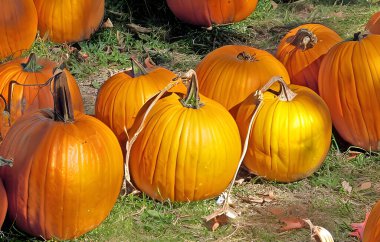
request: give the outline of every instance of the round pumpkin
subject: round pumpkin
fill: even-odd
[[[371,211],[367,221],[364,229],[363,242],[376,242],[380,241],[380,201],[378,201],[375,205]]]
[[[239,163],[241,148],[241,144],[238,129],[234,120],[227,110],[217,102],[202,96],[199,97],[195,76],[193,74],[188,92],[185,97],[176,93],[172,93],[158,100],[149,113],[144,124],[144,128],[137,138],[131,149],[129,164],[131,176],[133,181],[139,189],[154,199],[177,201],[191,201],[200,200],[217,196],[225,190],[231,181]],[[136,128],[136,124],[131,129],[133,135]],[[139,113],[144,116],[144,111]]]
[[[373,34],[380,34],[380,11],[379,11],[375,13],[371,16],[371,17],[367,23],[365,27],[366,30]]]
[[[0,60],[4,58],[9,56],[16,57],[20,55],[24,51],[30,49],[35,39],[37,32],[37,14],[36,9],[34,5],[33,0],[0,0]]]
[[[342,41],[342,38],[333,30],[320,24],[304,24],[291,30],[283,37],[278,46],[276,56],[285,66],[289,74],[291,83],[308,87],[318,93],[318,74],[322,59],[329,49],[337,43]]]
[[[332,128],[331,120],[328,108],[322,99],[314,92],[310,89],[305,87],[292,84],[288,86],[283,82],[281,85],[269,83],[269,90],[262,92],[262,103],[257,111],[256,116],[249,139],[249,146],[243,162],[246,167],[253,173],[266,179],[282,182],[290,182],[302,179],[309,176],[321,165],[325,158],[330,147]],[[250,120],[258,105],[257,95],[251,94],[240,106],[238,110],[236,119],[242,140],[246,139],[247,133],[249,126]]]
[[[105,6],[105,0],[34,0],[38,15],[38,28],[41,36],[47,36],[52,41],[57,43],[76,42],[89,39],[91,35],[99,28],[104,16]]]
[[[68,85],[65,76],[65,71],[55,77],[54,84],[54,110],[48,109],[43,109],[27,113],[16,121],[1,144],[0,151],[0,156],[13,159],[13,168],[0,167],[0,174],[7,191],[9,205],[8,212],[10,220],[21,230],[33,236],[40,236],[47,240],[53,238],[63,240],[73,239],[95,228],[108,216],[116,201],[120,191],[123,177],[123,155],[117,139],[111,130],[104,124],[95,118],[76,111],[74,116]]]
[[[247,46],[233,45],[228,45],[219,48],[209,53],[198,65],[196,70],[199,80],[200,93],[207,97],[216,100],[233,113],[237,107],[246,97],[260,88],[273,76],[282,76],[287,83],[290,83],[289,76],[286,69],[281,62],[266,51]]]
[[[45,59],[37,59],[34,53],[27,58],[18,58],[0,65],[0,93],[9,104],[9,86],[12,81],[15,81],[23,85],[13,85],[10,103],[10,108],[11,124],[26,111],[42,108],[53,107],[53,97],[51,94],[50,85],[43,87],[38,86],[48,81],[53,75],[54,69],[58,67],[58,63]],[[75,79],[66,68],[65,70],[66,76],[67,76],[75,110],[83,112],[84,108],[82,97],[79,88]],[[2,133],[3,137],[6,133]]]
[[[333,123],[339,134],[342,138],[351,144],[369,150],[380,150],[380,100],[379,96],[380,90],[380,35],[369,35],[358,41],[346,41],[338,44],[331,48],[324,58],[321,65],[319,73],[319,91],[321,96],[327,104],[331,112]]]
[[[125,132],[125,128],[129,130],[132,126],[139,110],[146,102],[166,86],[172,80],[176,77],[176,74],[162,67],[158,67],[150,68],[150,70],[146,69],[140,64],[133,59],[133,64],[134,68],[130,71],[121,72],[111,77],[103,84],[98,93],[95,105],[95,116],[111,128],[119,140],[120,144],[124,145],[127,140],[127,136]]]
[[[5,219],[8,207],[8,203],[6,191],[5,191],[2,180],[0,178],[0,230],[1,232],[1,228]]]
[[[213,24],[224,24],[238,22],[248,17],[255,9],[257,5],[258,1],[254,0],[246,1],[248,0],[233,0],[229,1],[221,0],[166,0],[169,7],[176,17],[185,22],[191,24],[200,26],[209,27]]]

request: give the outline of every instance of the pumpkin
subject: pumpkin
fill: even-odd
[[[285,66],[289,74],[291,83],[308,87],[318,93],[318,75],[321,62],[328,50],[337,43],[342,41],[342,38],[334,31],[320,24],[304,24],[291,30],[283,37],[278,46],[276,56]]]
[[[121,72],[111,77],[103,84],[98,93],[95,105],[95,116],[111,128],[117,137],[120,143],[124,145],[127,139],[125,129],[131,129],[137,114],[141,107],[151,98],[166,86],[170,81],[176,77],[176,74],[162,67],[151,67],[147,69],[134,59],[132,59],[133,70]]]
[[[324,58],[321,65],[319,73],[319,91],[321,96],[327,104],[331,112],[333,123],[339,134],[342,138],[351,144],[369,150],[380,150],[380,98],[378,98],[380,91],[380,45],[380,35],[369,35],[358,41],[346,41],[338,44],[331,48]]]
[[[6,216],[8,206],[8,202],[6,192],[3,185],[1,178],[0,180],[0,231]]]
[[[376,242],[380,241],[380,201],[378,201],[373,208],[370,213],[364,229],[363,242]]]
[[[32,45],[36,36],[37,32],[37,14],[36,9],[34,5],[33,0],[0,0],[0,13],[0,60],[4,58],[9,56],[16,57],[20,55],[24,51],[29,49]]]
[[[50,107],[53,107],[53,96],[51,95],[50,86],[42,87],[38,86],[48,81],[53,75],[54,69],[59,66],[57,63],[46,59],[37,59],[35,54],[31,54],[28,58],[18,58],[0,65],[0,93],[10,105],[9,109],[11,117],[11,124],[27,110]],[[65,69],[69,84],[69,88],[72,93],[72,97],[74,105],[74,109],[83,112],[84,108],[81,94],[75,78]],[[13,80],[22,85],[13,85],[10,89],[10,84]],[[12,94],[8,91],[12,89]],[[9,100],[9,95],[11,95],[11,100]],[[6,133],[2,133],[3,138]]]
[[[8,212],[10,220],[21,230],[34,236],[40,236],[47,240],[53,238],[64,240],[75,238],[95,228],[108,216],[118,197],[123,179],[123,155],[117,139],[111,130],[104,124],[95,118],[76,111],[74,116],[73,109],[65,72],[55,75],[54,86],[54,109],[43,109],[30,112],[18,119],[10,129],[0,148],[0,156],[13,159],[13,168],[4,167],[0,168],[0,174],[7,191],[9,205]]]
[[[238,165],[241,151],[241,144],[238,129],[234,120],[227,110],[217,102],[199,95],[195,73],[193,72],[188,92],[185,96],[177,93],[172,93],[158,100],[147,115],[143,130],[139,134],[131,149],[129,162],[130,174],[135,185],[142,191],[157,200],[184,201],[192,201],[215,197],[224,191],[231,181]],[[145,115],[145,105],[136,119],[140,119],[140,115]],[[131,134],[136,134],[136,122],[131,129]]]
[[[269,80],[273,76],[282,76],[287,83],[290,83],[289,76],[286,69],[281,62],[266,51],[247,46],[233,45],[228,45],[219,48],[209,53],[198,65],[196,70],[199,80],[200,93],[207,97],[215,100],[219,102],[234,114],[234,109],[237,109],[238,105],[249,95],[257,90]]]
[[[369,20],[366,25],[365,28],[367,31],[373,34],[380,34],[380,11],[379,11],[375,13],[374,13]]]
[[[41,36],[47,36],[52,41],[57,43],[76,42],[88,39],[99,27],[104,17],[105,5],[105,0],[48,0],[50,1],[42,0],[34,0],[38,15],[38,28]]]
[[[211,27],[213,23],[214,24],[222,24],[233,23],[238,22],[248,17],[255,9],[257,5],[258,1],[254,0],[246,1],[248,0],[233,0],[229,1],[221,0],[166,0],[169,7],[176,17],[182,21],[190,24],[207,27]]]
[[[325,158],[330,147],[332,129],[332,125],[328,107],[320,97],[310,89],[305,87],[292,84],[288,86],[280,78],[276,77],[269,82],[261,93],[259,102],[257,96],[252,94],[241,104],[238,110],[236,119],[242,140],[245,140],[247,136],[248,126],[253,113],[256,112],[256,116],[249,139],[249,146],[243,162],[246,167],[253,173],[266,179],[282,182],[290,182],[302,179],[312,174],[321,165]],[[272,85],[275,82],[280,82],[280,87],[278,84]]]

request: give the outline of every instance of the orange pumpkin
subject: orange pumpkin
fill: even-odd
[[[59,66],[57,63],[46,59],[37,59],[34,53],[27,58],[19,58],[0,65],[0,93],[8,103],[9,101],[9,86],[12,80],[22,84],[22,85],[13,85],[12,91],[10,111],[11,119],[11,124],[27,110],[42,108],[53,107],[53,96],[51,95],[50,86],[42,87],[37,86],[49,81],[47,80],[53,76],[54,69]],[[68,77],[69,87],[72,94],[74,106],[75,110],[83,112],[84,108],[81,94],[75,78],[65,69],[64,71]],[[23,85],[32,85],[33,86],[21,86]],[[2,133],[3,137],[6,134]]]
[[[202,26],[209,27],[213,24],[221,24],[232,23],[240,21],[248,17],[255,9],[257,5],[258,1],[254,0],[246,1],[248,0],[233,0],[229,1],[221,0],[166,0],[167,4],[176,17],[185,22],[191,24]]]
[[[41,36],[47,35],[50,40],[57,43],[76,42],[88,39],[99,27],[104,17],[105,4],[105,0],[34,0],[38,14],[38,27]]]
[[[365,27],[366,30],[373,34],[380,34],[380,11],[375,13],[371,16],[371,17],[367,23]]]
[[[235,45],[228,45],[217,49],[208,54],[198,65],[196,70],[199,80],[200,93],[207,97],[216,100],[233,113],[237,106],[249,95],[257,90],[269,80],[273,76],[282,76],[286,83],[290,83],[289,76],[284,65],[269,53],[263,50],[257,49],[252,47]]]
[[[75,238],[97,227],[109,214],[116,201],[120,191],[123,175],[123,155],[116,137],[110,129],[100,121],[95,118],[75,111],[75,118],[65,72],[55,76],[54,85],[54,110],[48,109],[43,109],[27,113],[13,124],[1,145],[0,150],[0,156],[13,159],[13,168],[1,167],[0,174],[7,192],[9,205],[8,212],[10,220],[14,222],[16,227],[29,234],[47,239],[54,238],[64,240]]]
[[[6,191],[5,191],[2,180],[0,178],[0,230],[1,232],[1,228],[5,219],[8,207],[8,203]]]
[[[378,201],[371,211],[365,226],[364,231],[363,242],[376,242],[380,241],[380,201]]]
[[[321,62],[324,56],[331,47],[343,39],[334,31],[320,24],[304,24],[293,29],[288,32],[279,43],[276,56],[285,66],[289,74],[291,83],[308,87],[318,93],[318,75]]]
[[[239,163],[241,148],[241,144],[238,129],[234,120],[226,109],[215,101],[199,95],[195,76],[192,75],[190,86],[186,97],[173,93],[162,98],[155,104],[147,116],[144,128],[137,138],[131,149],[129,164],[132,179],[138,188],[151,197],[158,200],[185,201],[191,201],[200,200],[217,196],[225,190],[231,181]],[[135,134],[137,121],[131,130],[131,134]],[[145,111],[141,111],[139,115],[144,115]]]
[[[37,14],[36,9],[34,5],[33,0],[0,0],[0,60],[4,58],[9,56],[16,57],[20,55],[23,51],[30,49],[35,39],[37,32]]]
[[[320,97],[314,92],[308,88],[292,84],[288,86],[280,79],[275,78],[265,86],[270,90],[260,91],[260,105],[258,105],[258,100],[256,95],[252,94],[240,105],[236,119],[242,140],[246,139],[250,121],[254,112],[258,109],[249,139],[249,147],[246,155],[244,158],[244,165],[252,172],[269,180],[284,182],[290,182],[302,179],[311,175],[314,171],[320,167],[326,156],[330,147],[332,125],[328,107]],[[273,81],[281,81],[281,88],[277,85],[273,85]]]
[[[331,112],[333,123],[338,132],[343,139],[352,144],[363,148],[367,150],[380,150],[380,100],[379,96],[380,90],[380,35],[369,35],[358,41],[346,41],[338,44],[331,48],[324,58],[321,65],[319,73],[319,91],[321,96],[327,104]]]

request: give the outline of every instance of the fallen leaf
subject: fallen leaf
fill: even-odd
[[[110,18],[106,18],[108,19],[102,24],[102,28],[113,28],[114,27],[112,21],[111,22]]]
[[[353,192],[352,191],[352,186],[350,186],[349,182],[345,181],[343,181],[342,184],[343,190],[349,193]]]
[[[150,28],[143,27],[133,23],[131,23],[126,25],[132,32],[139,33],[148,33],[152,32],[152,29]]]
[[[269,212],[270,212],[274,215],[278,217],[283,215],[287,212],[282,208],[278,207],[271,207],[273,208],[269,208]]]
[[[370,182],[365,182],[361,184],[359,188],[360,192],[362,190],[366,190],[372,187],[372,183]]]
[[[236,179],[235,184],[241,185],[244,181],[244,178],[242,178],[237,180]]]
[[[299,229],[305,227],[306,224],[304,220],[296,217],[283,217],[285,218],[280,218],[280,221],[286,224],[280,228],[280,231],[285,232],[283,231],[288,231],[294,229]]]
[[[367,215],[366,216],[364,222],[358,223],[352,223],[351,226],[353,230],[353,231],[349,233],[349,236],[355,237],[362,241],[364,232],[364,229],[368,219],[370,213],[369,212],[365,214]]]
[[[274,10],[278,8],[278,4],[272,0],[270,2],[272,6],[272,7]]]

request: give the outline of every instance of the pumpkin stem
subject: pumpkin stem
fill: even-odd
[[[190,81],[189,87],[188,87],[186,96],[182,99],[181,100],[182,105],[185,107],[189,108],[198,109],[202,106],[204,105],[204,104],[200,102],[199,89],[198,85],[198,81],[196,73],[194,70],[190,70],[184,75],[191,80]]]
[[[295,35],[289,39],[289,42],[293,45],[297,47],[303,51],[307,50],[314,47],[318,40],[316,35],[309,30],[304,28],[300,28]]]
[[[25,72],[32,72],[34,73],[39,71],[44,68],[43,67],[39,65],[38,66],[36,54],[35,53],[31,53],[28,58],[27,62],[21,64]]]
[[[133,56],[130,57],[130,58],[132,65],[132,78],[137,77],[141,75],[145,75],[149,73],[148,72],[144,66]]]
[[[253,62],[254,61],[258,61],[256,57],[256,54],[254,54],[252,55],[243,51],[244,52],[242,52],[237,55],[237,59],[245,61],[249,61]]]
[[[54,120],[57,121],[65,122],[65,123],[74,121],[74,114],[72,102],[71,97],[65,72],[62,72],[54,76],[54,90],[53,94],[54,100]]]
[[[13,159],[7,159],[1,156],[0,157],[0,167],[3,166],[7,166],[12,167],[13,165]]]
[[[281,86],[281,88],[278,98],[279,96],[279,100],[284,101],[292,101],[295,97],[297,94],[291,90],[282,78],[283,77],[275,76],[274,76],[261,88],[259,92],[263,93],[267,91],[274,83],[279,82]]]
[[[353,41],[359,41],[364,38],[368,36],[367,35],[370,33],[367,31],[363,31],[365,32],[360,32],[354,33]]]

